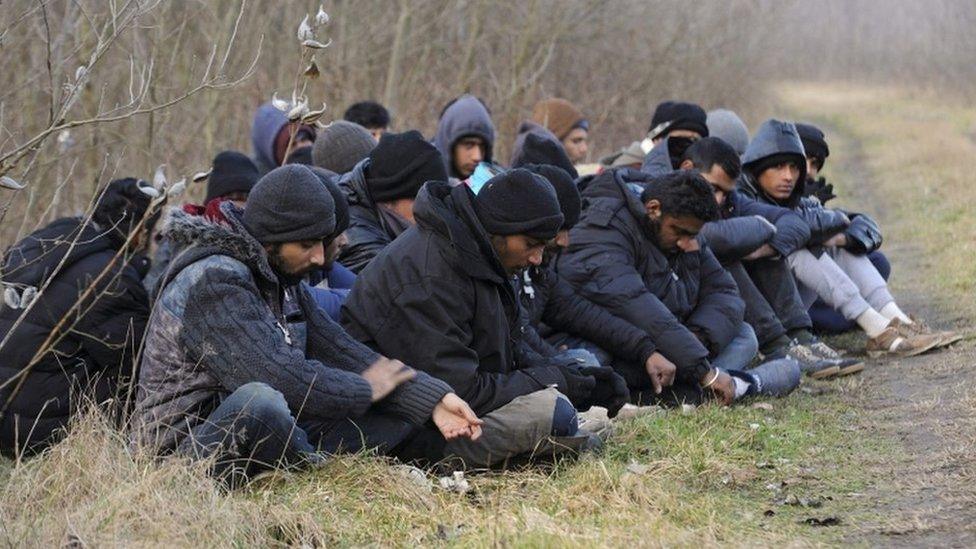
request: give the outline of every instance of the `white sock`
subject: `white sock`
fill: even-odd
[[[865,332],[871,338],[878,336],[889,326],[890,319],[882,315],[872,308],[868,308],[866,311],[857,317],[856,322]]]
[[[734,385],[734,399],[738,400],[744,395],[745,395],[751,385],[750,383],[737,377],[733,377]]]
[[[879,312],[882,315],[889,319],[893,319],[897,318],[902,322],[908,324],[912,324],[912,322],[908,315],[903,312],[894,301],[892,301],[883,307]]]

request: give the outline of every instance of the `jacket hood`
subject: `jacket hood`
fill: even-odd
[[[467,185],[452,186],[448,183],[432,181],[425,184],[419,192],[414,207],[414,214],[418,229],[433,232],[448,240],[451,244],[450,250],[456,255],[452,260],[456,267],[473,277],[484,279],[498,283],[502,283],[508,278],[490,242],[489,236],[478,220],[474,208],[474,195]]]
[[[247,232],[242,222],[242,211],[229,202],[220,205],[221,212],[227,220],[228,224],[215,223],[208,221],[205,217],[192,215],[178,208],[174,208],[169,211],[161,233],[176,245],[176,249],[185,250],[176,256],[167,272],[165,281],[159,281],[164,285],[188,265],[210,255],[227,255],[247,265],[256,276],[261,276],[269,282],[277,284],[278,280],[268,261],[267,255],[260,243]]]
[[[261,168],[265,171],[275,168],[277,164],[274,157],[274,142],[282,127],[288,124],[287,114],[274,107],[270,101],[261,105],[255,113],[251,130],[251,140],[255,159]]]
[[[350,207],[360,206],[374,211],[375,207],[374,202],[370,196],[366,184],[366,180],[365,171],[368,167],[370,159],[366,158],[356,164],[352,170],[340,176],[338,183],[340,189],[345,196]]]
[[[806,177],[806,155],[798,133],[793,123],[770,119],[761,125],[747,147],[745,152],[742,156],[743,174],[738,183],[743,190],[748,194],[776,204],[781,204],[765,193],[759,186],[753,171],[763,160],[773,156],[783,155],[794,158],[798,163],[800,170],[799,178],[786,205],[792,207],[796,206],[802,196]]]
[[[652,177],[658,177],[670,174],[675,171],[672,165],[669,150],[669,138],[665,138],[656,145],[645,155],[643,163],[640,171]]]
[[[453,147],[458,140],[467,136],[476,136],[482,138],[486,144],[485,156],[484,161],[492,162],[492,153],[495,140],[495,131],[490,115],[484,105],[473,95],[465,94],[448,106],[443,113],[440,119],[434,140],[434,144],[440,152],[442,156],[449,175],[453,177],[460,177],[453,168],[452,155]]]
[[[93,222],[82,225],[82,219],[77,217],[59,219],[27,236],[8,250],[3,258],[2,280],[6,283],[39,287],[61,265],[60,272],[81,260],[96,253],[118,249],[111,238]]]
[[[640,199],[640,195],[645,185],[654,178],[643,172],[629,168],[619,168],[605,171],[587,182],[581,192],[584,213],[590,209],[603,210],[608,214],[613,214],[625,208],[640,225],[642,229],[646,233],[644,220],[645,214],[645,208]]]

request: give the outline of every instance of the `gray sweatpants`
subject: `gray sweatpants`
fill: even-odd
[[[804,305],[808,308],[819,298],[853,322],[870,307],[879,311],[894,300],[888,289],[887,284],[870,261],[867,256],[853,254],[841,248],[826,248],[819,258],[806,249],[801,249],[788,256],[789,264],[796,279]]]

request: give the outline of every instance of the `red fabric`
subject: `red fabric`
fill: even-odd
[[[200,216],[204,216],[208,221],[225,225],[229,224],[226,218],[220,210],[220,205],[227,200],[225,197],[220,197],[210,200],[206,205],[186,204],[182,206],[183,211],[191,215]]]

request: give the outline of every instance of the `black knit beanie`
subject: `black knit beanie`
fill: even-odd
[[[213,161],[211,174],[208,179],[206,196],[204,205],[214,199],[235,192],[249,193],[260,177],[258,170],[249,157],[237,151],[223,151],[216,155]]]
[[[317,167],[310,167],[324,185],[329,192],[335,204],[335,228],[330,238],[334,238],[342,233],[349,227],[350,221],[349,208],[347,198],[338,185],[338,175],[326,169]]]
[[[565,170],[557,166],[542,164],[529,164],[521,167],[543,177],[552,185],[556,193],[564,220],[560,230],[567,230],[573,227],[579,220],[581,213],[581,197],[575,182]]]
[[[243,216],[243,223],[250,234],[262,244],[308,240],[322,240],[333,234],[336,224],[335,203],[318,176],[305,165],[291,164],[274,169],[260,179],[250,193]]]
[[[555,237],[564,220],[556,193],[552,185],[544,178],[524,169],[515,169],[498,175],[487,181],[476,196],[475,205],[476,213],[484,228],[489,234],[503,236],[520,234],[546,241]]]
[[[428,181],[447,181],[448,175],[439,151],[416,130],[411,130],[400,134],[392,133],[384,134],[378,144],[369,154],[370,161],[366,172],[366,185],[374,201],[379,202],[386,202],[404,198],[415,198],[422,185]]]
[[[526,134],[521,153],[516,163],[512,164],[513,168],[521,167],[532,164],[547,164],[561,168],[565,171],[574,179],[578,177],[578,173],[568,156],[562,144],[535,133],[530,132]]]
[[[829,148],[825,138],[824,132],[815,126],[803,123],[794,123],[796,129],[804,148],[807,157],[815,157],[823,161],[829,156]]]
[[[680,129],[695,131],[705,138],[709,135],[706,112],[698,105],[690,103],[670,101],[659,103],[654,112],[649,130],[652,139],[662,136],[672,131]]]

